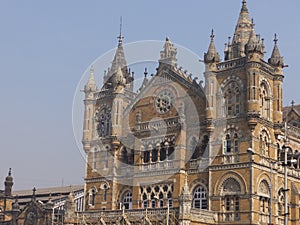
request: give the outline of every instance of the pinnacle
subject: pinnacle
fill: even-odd
[[[247,4],[246,0],[243,0],[242,3],[242,10],[240,11],[247,11],[248,13]]]

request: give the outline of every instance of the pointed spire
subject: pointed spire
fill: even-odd
[[[162,63],[168,64],[176,67],[177,65],[177,60],[176,56],[177,54],[177,50],[174,46],[174,44],[170,41],[169,37],[166,37],[166,40],[163,49],[160,53],[160,58],[159,62]]]
[[[85,93],[91,92],[95,92],[98,91],[98,88],[95,81],[94,72],[94,67],[93,64],[90,68],[90,76],[88,81],[84,88]]]
[[[284,62],[283,58],[280,53],[279,50],[277,42],[278,43],[277,33],[276,35],[275,33],[274,38],[274,46],[273,51],[271,57],[268,61],[270,64],[276,67],[284,67]]]
[[[107,75],[109,76],[117,72],[119,66],[122,70],[127,68],[127,63],[125,57],[124,51],[123,49],[122,42],[124,37],[122,35],[122,16],[120,19],[120,32],[118,37],[118,46],[116,51],[115,54],[110,71],[109,72],[111,73]]]
[[[250,35],[248,42],[246,46],[246,52],[250,52],[257,51],[259,47],[258,44],[259,46],[259,39],[258,41],[257,36],[254,29],[255,25],[253,21],[253,18],[251,21],[252,23]]]
[[[209,47],[207,53],[204,54],[204,59],[205,63],[218,62],[220,62],[220,58],[219,54],[216,49],[214,42],[215,35],[214,34],[214,30],[212,29],[210,37],[211,39]]]
[[[238,20],[235,30],[233,41],[233,58],[236,58],[245,56],[245,46],[248,42],[251,33],[252,27],[252,23],[249,14],[247,6],[245,0],[243,0],[242,5],[242,6]]]
[[[122,15],[120,18],[120,29],[119,36],[117,37],[119,41],[118,44],[118,46],[121,46],[122,45],[122,41],[124,37],[122,35]]]

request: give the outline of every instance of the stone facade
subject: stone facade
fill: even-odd
[[[282,106],[282,88],[284,63],[278,47],[278,40],[275,35],[273,51],[269,59],[265,60],[264,40],[255,33],[254,25],[250,18],[247,6],[244,0],[233,38],[227,43],[222,62],[214,43],[215,37],[213,31],[208,51],[204,54],[205,72],[205,86],[177,67],[177,50],[167,37],[160,55],[159,65],[155,74],[150,79],[145,71],[144,81],[138,93],[134,92],[133,82],[134,77],[127,65],[122,45],[122,37],[120,33],[118,46],[111,67],[104,76],[104,86],[99,90],[94,77],[94,68],[91,68],[89,82],[84,86],[85,100],[85,107],[83,137],[82,143],[87,159],[85,181],[85,212],[76,214],[76,218],[66,218],[66,224],[180,224],[184,225],[243,224],[284,224],[284,196],[287,192],[289,225],[299,224],[300,154],[299,125],[300,115],[294,106],[284,110]],[[284,188],[284,166],[288,175],[287,189]],[[286,149],[288,161],[287,165],[281,163]]]

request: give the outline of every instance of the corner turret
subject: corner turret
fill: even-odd
[[[86,95],[86,97],[89,97],[89,94],[92,93],[97,92],[98,90],[98,88],[95,81],[94,72],[94,68],[95,67],[91,66],[90,71],[90,76],[88,81],[84,87],[84,91]]]
[[[204,61],[206,64],[211,63],[216,63],[220,62],[220,58],[219,54],[216,49],[214,42],[214,36],[215,38],[214,31],[213,29],[210,36],[211,40],[207,53],[204,54]]]
[[[284,66],[284,62],[283,58],[280,53],[279,50],[277,43],[278,43],[278,39],[276,33],[275,35],[274,42],[274,46],[272,54],[268,61],[271,65],[275,67],[279,67],[283,68]]]

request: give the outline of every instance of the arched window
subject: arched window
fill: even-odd
[[[223,206],[224,204],[223,213],[223,220],[226,221],[236,221],[240,219],[240,212],[239,214],[240,208],[240,200],[239,196],[241,192],[241,187],[239,183],[236,179],[232,178],[228,178],[228,179],[224,181],[222,185],[221,192],[223,195]]]
[[[266,180],[262,180],[264,181],[261,181],[258,187],[258,193],[260,197],[259,196],[260,204],[260,221],[264,223],[269,222],[270,206],[270,191],[268,183]]]
[[[234,134],[227,134],[225,138],[223,146],[224,152],[224,154],[228,154],[237,153],[239,152],[239,146],[238,137],[237,133],[232,133]]]
[[[202,186],[198,186],[194,191],[193,196],[193,208],[206,209],[208,208],[207,199],[207,192],[206,188]]]
[[[263,118],[270,119],[270,96],[268,88],[266,82],[262,82],[260,85],[260,109],[261,115]]]
[[[126,210],[127,209],[131,209],[132,207],[132,193],[130,192],[126,192],[124,196],[123,195],[123,199],[122,203]]]
[[[240,91],[238,85],[234,82],[232,82],[226,86],[228,87],[226,88],[224,93],[225,103],[225,108],[226,116],[237,116],[240,112]]]
[[[97,189],[94,188],[90,189],[89,194],[89,206],[95,206],[95,202],[96,190]]]

